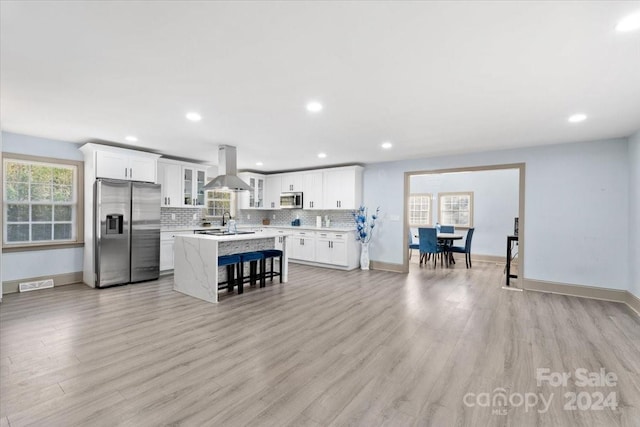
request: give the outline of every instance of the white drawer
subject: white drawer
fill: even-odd
[[[336,232],[316,232],[316,236],[319,238],[324,238],[329,239],[333,241],[342,241],[346,240],[348,233]]]

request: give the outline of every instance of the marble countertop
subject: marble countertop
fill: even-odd
[[[238,225],[238,228],[261,229],[283,229],[295,231],[296,230],[328,231],[329,232],[346,232],[355,231],[355,227],[323,227],[307,226],[303,225],[299,226],[283,225]]]
[[[168,227],[163,227],[161,228],[161,232],[177,232],[184,231],[205,230],[218,230],[224,228],[220,226],[170,226]]]
[[[283,234],[273,230],[264,230],[249,234],[243,234],[227,235],[219,236],[203,234],[188,234],[180,236],[176,236],[176,238],[196,239],[200,239],[213,240],[220,242],[238,241],[245,240],[252,240],[268,238],[272,238],[292,235],[288,233]]]
[[[300,226],[282,225],[238,224],[237,229],[263,230],[274,229],[283,229],[295,231],[296,230],[309,230],[333,232],[346,232],[355,231],[355,227],[322,227],[318,228],[314,226]],[[175,232],[201,230],[214,230],[227,228],[217,225],[219,226],[182,226],[162,227],[160,232]]]

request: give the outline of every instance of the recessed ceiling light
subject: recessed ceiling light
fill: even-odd
[[[307,111],[314,113],[316,113],[322,111],[323,107],[324,106],[320,103],[316,101],[312,101],[308,103],[307,103],[306,107]]]
[[[188,120],[196,122],[201,120],[202,118],[200,114],[196,112],[190,112],[186,114],[186,117]]]
[[[390,142],[388,141],[381,143],[381,147],[384,149],[391,149],[393,146],[394,145]]]
[[[327,154],[325,153],[319,153],[318,156],[318,158],[326,158],[327,156]]]
[[[571,123],[578,123],[583,121],[586,120],[587,116],[586,115],[582,113],[577,113],[579,114],[575,114],[569,117],[568,120]]]
[[[134,136],[129,135],[131,136],[126,136],[125,139],[130,142],[137,142],[138,140],[138,138]]]
[[[619,22],[616,27],[616,30],[620,32],[628,32],[640,29],[640,11],[639,11],[627,16],[620,21]]]
[[[256,162],[256,166],[263,166],[263,162]]]

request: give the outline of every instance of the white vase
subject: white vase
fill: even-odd
[[[360,264],[361,270],[369,270],[370,259],[369,258],[369,243],[361,243],[361,247]]]

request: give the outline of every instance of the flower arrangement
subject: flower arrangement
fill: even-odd
[[[364,244],[368,244],[371,239],[374,227],[375,227],[375,222],[378,218],[380,208],[378,207],[375,212],[370,218],[368,215],[368,209],[361,205],[359,209],[354,211],[353,214],[354,220],[356,224],[356,240]]]

